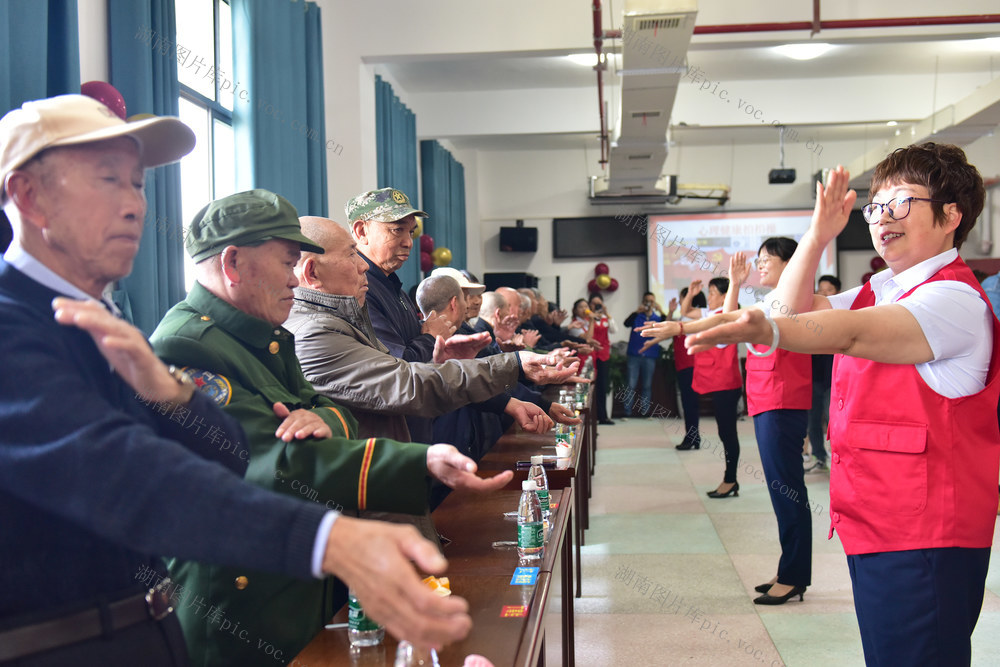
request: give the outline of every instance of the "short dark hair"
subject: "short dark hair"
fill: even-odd
[[[643,298],[646,296],[654,296],[655,298],[655,294],[654,293],[650,291],[647,291],[643,293]]]
[[[714,286],[721,294],[725,295],[728,290],[729,286],[729,279],[722,277],[714,277],[709,282],[709,286]]]
[[[985,192],[983,180],[977,168],[968,163],[964,150],[953,145],[928,142],[895,150],[875,167],[869,191],[874,194],[889,184],[908,183],[926,187],[929,198],[955,204],[963,216],[954,233],[953,246],[959,250],[984,208]],[[935,225],[943,225],[945,221],[944,204],[931,202]]]
[[[783,262],[788,262],[797,248],[797,242],[790,238],[784,237],[770,237],[763,242],[758,250],[758,255],[761,250],[766,250],[769,256],[774,256],[779,257]]]
[[[835,276],[826,274],[828,275],[823,275],[818,279],[817,283],[822,282],[827,282],[834,286],[838,292],[841,290],[842,286],[840,279]]]

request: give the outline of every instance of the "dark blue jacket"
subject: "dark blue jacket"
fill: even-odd
[[[156,555],[168,555],[309,577],[312,547],[325,507],[265,492],[242,481],[248,452],[241,427],[222,413],[208,396],[198,391],[185,410],[159,414],[156,404],[144,404],[112,370],[86,331],[56,324],[50,302],[57,294],[0,260],[0,503],[0,628],[20,625],[47,614],[91,605],[100,597],[118,597],[141,588],[139,573],[162,565]]]

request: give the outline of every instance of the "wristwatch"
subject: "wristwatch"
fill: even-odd
[[[176,405],[185,405],[190,402],[197,388],[189,376],[180,368],[173,365],[169,365],[167,371],[181,387],[182,392],[178,400],[172,401]]]

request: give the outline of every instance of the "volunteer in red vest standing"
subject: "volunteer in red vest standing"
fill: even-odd
[[[848,189],[848,174],[840,166],[830,174],[828,188],[819,183],[813,221],[768,301],[773,320],[757,309],[723,315],[707,325],[730,322],[687,339],[692,352],[721,343],[742,340],[805,353],[835,353],[829,434],[831,443],[830,518],[847,554],[866,662],[871,665],[968,665],[971,661],[971,635],[981,610],[998,501],[997,484],[1000,456],[997,405],[1000,394],[1000,337],[987,298],[958,251],[982,210],[986,192],[980,175],[956,146],[926,143],[896,150],[875,168],[870,189],[872,200],[862,208],[876,250],[889,266],[861,287],[826,298],[811,292],[821,253],[846,225],[856,194]]]
[[[607,414],[608,361],[610,357],[610,348],[609,333],[616,333],[617,329],[615,322],[605,310],[602,297],[598,294],[591,294],[589,300],[584,307],[580,308],[582,299],[574,303],[575,318],[569,329],[569,334],[584,338],[589,342],[596,343],[593,357],[595,368],[595,399],[598,423],[604,425],[614,425]]]
[[[712,498],[724,498],[738,495],[739,487],[736,477],[740,449],[737,431],[737,407],[743,385],[736,345],[726,345],[714,348],[703,354],[695,356],[692,388],[699,394],[710,394],[719,437],[723,444],[725,456],[725,470],[723,482],[715,489],[706,494]],[[692,308],[690,304],[694,295],[701,292],[702,280],[696,280],[691,283],[681,305],[681,312],[684,316],[695,320],[722,312],[722,308],[729,285],[729,279],[717,277],[709,280],[707,309]],[[681,321],[679,333],[683,334],[685,325]]]
[[[754,599],[755,604],[778,605],[797,595],[800,599],[811,582],[812,524],[801,454],[803,441],[806,437],[812,387],[812,363],[810,355],[748,344],[746,368],[746,388],[748,411],[752,417],[765,480],[777,519],[781,549],[776,576],[768,582],[754,587],[762,595]],[[797,246],[793,239],[773,236],[761,243],[756,262],[762,288],[774,288]],[[749,277],[749,267],[744,252],[736,252],[730,261],[730,284],[723,312],[735,311],[741,284]],[[767,307],[767,296],[761,305]]]

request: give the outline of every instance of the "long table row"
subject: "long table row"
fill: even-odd
[[[558,641],[564,666],[575,665],[573,599],[581,595],[580,548],[587,523],[591,476],[593,472],[596,422],[592,408],[593,392],[589,392],[571,457],[556,460],[554,468],[546,468],[553,508],[550,531],[542,559],[532,562],[520,562],[516,547],[517,522],[516,514],[522,481],[527,478],[527,469],[517,466],[535,453],[554,461],[554,434],[533,435],[511,428],[480,462],[480,475],[491,476],[502,470],[515,470],[515,480],[501,491],[486,495],[453,491],[431,515],[438,531],[444,538],[443,552],[449,562],[448,575],[453,593],[468,600],[474,629],[464,641],[445,647],[438,655],[441,666],[462,665],[467,654],[485,655],[496,667],[545,665],[546,627],[559,632],[548,641]],[[290,663],[299,667],[334,667],[364,665],[392,665],[398,642],[388,634],[379,646],[351,650],[346,627],[347,611],[344,607],[331,622],[336,628],[324,630]]]

